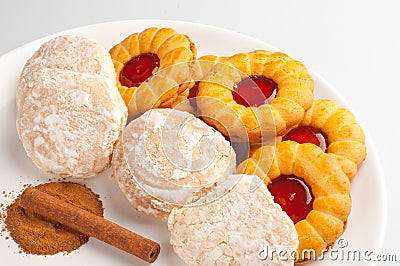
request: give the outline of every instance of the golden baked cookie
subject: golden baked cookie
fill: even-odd
[[[359,166],[364,161],[366,157],[365,136],[362,129],[357,123],[353,114],[348,110],[344,108],[340,108],[337,104],[332,101],[323,99],[319,99],[314,101],[313,105],[306,113],[304,118],[298,127],[292,129],[282,137],[283,140],[292,140],[301,143],[309,142],[321,147],[326,152],[343,156],[352,161]]]
[[[238,166],[237,173],[254,174],[260,177],[268,187],[275,199],[282,207],[293,221],[299,237],[299,244],[297,262],[302,262],[312,259],[312,253],[302,252],[307,249],[311,249],[315,251],[314,255],[319,256],[335,243],[344,231],[347,219],[351,209],[350,184],[349,178],[353,177],[356,173],[357,169],[354,163],[341,156],[325,153],[317,146],[309,143],[301,144],[291,141],[285,141],[273,146],[264,146],[256,150],[251,157]]]
[[[220,57],[213,55],[206,55],[199,58],[193,62],[192,67],[191,85],[185,91],[181,92],[175,100],[171,105],[171,109],[172,108],[188,112],[195,115],[198,115],[196,101],[196,97],[198,93],[198,86],[200,81],[204,81],[205,78],[210,72],[215,65],[215,64],[226,61],[227,57]]]
[[[159,28],[151,27],[139,33],[135,33],[127,37],[120,43],[114,46],[110,51],[117,77],[117,86],[128,108],[129,114],[138,115],[146,111],[151,108],[164,107],[170,107],[180,93],[191,84],[187,82],[191,75],[189,62],[193,61],[196,57],[196,48],[194,43],[186,35],[178,33],[173,29],[169,28]],[[156,74],[159,76],[152,84],[148,84],[149,79]],[[171,65],[177,68],[174,70],[170,70]]]
[[[213,55],[206,55],[199,58],[194,62],[193,67],[192,75],[195,82],[194,86],[189,89],[189,92],[187,97],[188,99],[192,99],[191,102],[192,105],[196,106],[195,102],[198,91],[199,82],[204,81],[207,76],[215,65],[215,64],[224,62],[230,57],[220,57]]]
[[[262,142],[262,137],[269,135],[280,135],[290,128],[296,125],[303,119],[305,111],[311,107],[313,99],[313,81],[306,68],[302,63],[291,58],[287,55],[279,52],[270,52],[263,50],[257,50],[252,52],[236,54],[228,58],[225,62],[215,65],[205,82],[200,82],[198,92],[197,105],[205,121],[214,126],[233,141],[240,142]]]

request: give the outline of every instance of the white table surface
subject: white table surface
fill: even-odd
[[[201,23],[229,29],[251,36],[271,44],[303,62],[320,74],[338,90],[350,104],[372,137],[378,151],[385,174],[388,206],[388,215],[386,231],[382,254],[397,254],[398,264],[400,260],[399,236],[400,212],[399,190],[400,186],[399,160],[400,146],[400,59],[400,1],[363,0],[349,1],[345,0],[323,1],[318,0],[296,1],[254,1],[180,0],[148,0],[142,1],[128,0],[124,1],[80,0],[57,1],[51,0],[23,1],[0,0],[0,55],[35,39],[67,29],[102,22],[132,19],[159,19],[178,20]]]

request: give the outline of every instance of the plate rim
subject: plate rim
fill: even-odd
[[[105,25],[127,23],[137,23],[148,24],[152,23],[159,24],[167,24],[200,27],[204,29],[209,29],[217,31],[221,31],[259,43],[270,48],[275,51],[283,51],[278,48],[266,42],[245,34],[237,32],[233,30],[202,23],[179,20],[149,19],[135,19],[131,20],[121,20],[109,21],[85,25],[63,30],[55,33],[50,34],[28,42],[5,53],[0,56],[0,65],[5,61],[15,56],[21,51],[28,49],[28,48],[42,43],[51,38],[61,35],[74,34],[71,32],[84,31],[94,27],[101,27]],[[365,141],[368,148],[368,156],[375,162],[376,170],[380,177],[378,181],[380,185],[380,190],[382,205],[381,216],[382,222],[379,226],[380,232],[378,238],[377,248],[376,253],[380,253],[382,250],[387,228],[388,211],[387,192],[384,170],[375,144],[367,128],[356,112],[354,111],[349,103],[333,85],[311,67],[310,67],[305,63],[310,74],[321,83],[327,86],[330,90],[340,102],[343,107],[351,110],[356,117],[358,123],[362,127],[365,134]],[[0,103],[4,101],[5,98],[1,97]]]

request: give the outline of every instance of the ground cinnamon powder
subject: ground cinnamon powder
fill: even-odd
[[[8,206],[6,210],[5,227],[9,232],[14,241],[18,244],[22,251],[29,254],[46,255],[51,255],[62,252],[68,253],[77,249],[88,241],[89,237],[83,234],[73,230],[59,223],[54,222],[34,213],[25,210],[19,206],[20,195],[12,204]],[[50,182],[52,183],[41,184],[35,187],[37,189],[41,191],[65,201],[75,206],[83,209],[100,216],[103,216],[103,207],[98,195],[94,194],[89,188],[79,184],[71,182]]]

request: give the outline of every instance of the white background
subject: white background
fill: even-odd
[[[0,0],[0,55],[37,38],[75,27],[102,22],[131,19],[161,19],[178,20],[202,23],[229,29],[251,36],[273,45],[301,61],[319,73],[345,97],[369,132],[377,148],[385,174],[385,180],[387,189],[388,215],[387,227],[382,254],[396,254],[400,260],[399,236],[400,231],[397,225],[400,224],[400,174],[398,170],[400,146],[400,1],[371,0],[363,1],[330,0],[257,1],[180,0],[164,1],[149,0],[135,1],[68,0],[63,1],[47,0],[28,1],[14,0]],[[374,213],[366,213],[366,219]]]

